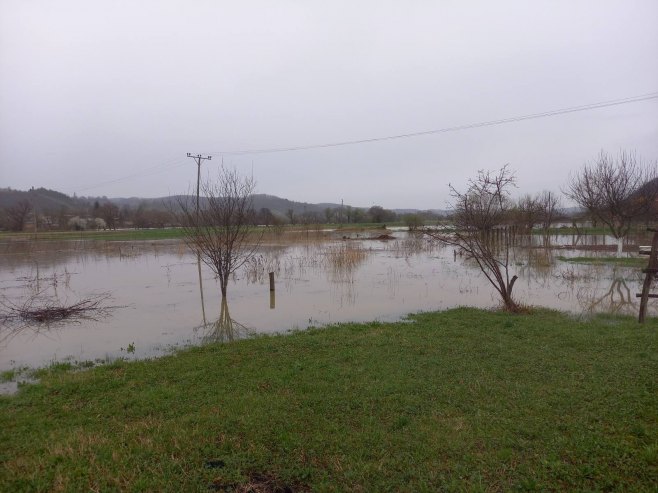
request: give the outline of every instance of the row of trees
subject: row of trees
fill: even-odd
[[[39,230],[48,229],[96,229],[100,227],[104,229],[111,229],[131,227],[140,228],[158,228],[181,225],[179,219],[175,213],[162,207],[156,208],[143,203],[134,208],[127,205],[121,207],[109,200],[102,201],[97,200],[87,205],[81,205],[76,207],[62,206],[52,210],[37,210],[29,200],[22,200],[14,205],[0,210],[0,229],[15,231],[23,231],[29,225],[36,225]],[[366,209],[347,206],[342,209],[336,208],[327,208],[320,212],[313,210],[299,213],[290,208],[284,214],[264,207],[256,211],[250,208],[248,220],[251,224],[271,226],[284,224],[303,225],[330,223],[361,223],[365,222],[382,223],[392,222],[400,219],[395,212],[376,206]],[[429,212],[421,214],[425,221],[435,220],[436,216]]]
[[[53,229],[58,230],[77,229],[113,229],[126,227],[147,228],[172,226],[175,222],[174,217],[170,212],[150,207],[143,203],[134,208],[126,205],[120,207],[110,201],[101,202],[96,201],[90,205],[82,205],[74,207],[62,206],[55,209],[36,209],[29,200],[21,200],[14,205],[0,210],[0,229],[15,231],[23,231],[30,225],[40,230]]]
[[[383,224],[396,221],[400,219],[398,215],[395,211],[389,210],[377,205],[373,206],[368,209],[349,206],[341,207],[343,208],[329,207],[325,208],[322,212],[316,211],[303,211],[302,213],[296,212],[292,209],[286,209],[284,218],[279,218],[279,223],[300,224],[332,224],[379,223]],[[268,209],[261,209],[261,217],[263,217],[263,212],[272,214]],[[268,224],[264,221],[259,224]]]
[[[517,311],[521,308],[513,296],[513,288],[518,277],[510,272],[510,255],[511,239],[508,235],[498,236],[490,234],[493,229],[509,223],[515,217],[529,228],[539,224],[548,229],[559,208],[559,201],[548,191],[533,197],[525,196],[515,203],[511,198],[511,189],[516,186],[515,176],[507,165],[496,172],[479,170],[477,177],[469,181],[465,191],[461,191],[449,184],[452,201],[452,228],[449,232],[430,229],[424,230],[428,235],[446,244],[454,246],[475,262],[499,295],[504,307],[511,311]],[[602,151],[594,161],[586,164],[582,170],[571,175],[565,194],[586,211],[589,217],[606,225],[618,242],[620,253],[622,241],[635,221],[658,221],[658,164],[643,162],[633,153],[621,151],[616,157]]]

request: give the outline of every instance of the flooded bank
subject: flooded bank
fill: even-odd
[[[488,308],[499,304],[494,291],[475,265],[451,249],[405,232],[395,231],[392,239],[368,239],[355,234],[349,239],[327,235],[268,242],[229,282],[227,305],[220,304],[220,290],[211,272],[180,242],[83,242],[77,241],[8,243],[0,246],[0,295],[5,303],[19,304],[30,297],[55,299],[62,303],[71,303],[94,296],[108,295],[108,312],[104,316],[46,324],[4,324],[0,332],[0,372],[25,366],[33,367],[61,361],[86,362],[108,361],[119,357],[140,358],[162,355],[175,348],[217,340],[230,340],[256,333],[272,333],[340,322],[400,319],[412,312],[438,310],[464,305]],[[635,266],[574,264],[560,259],[582,255],[609,255],[615,243],[604,237],[555,237],[550,240],[529,236],[514,248],[511,272],[519,276],[514,292],[517,299],[526,304],[565,310],[575,314],[614,313],[637,315],[638,305],[635,296],[642,280],[641,269]],[[270,292],[269,272],[274,272],[275,292]],[[629,244],[626,256],[633,256],[634,244]],[[657,313],[653,302],[649,314]]]

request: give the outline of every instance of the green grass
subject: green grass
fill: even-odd
[[[0,239],[39,240],[81,240],[127,241],[132,240],[136,241],[166,239],[174,239],[183,237],[183,230],[180,228],[163,228],[159,229],[137,229],[121,230],[75,231],[48,231],[40,232],[36,235],[33,233],[14,233],[6,232],[0,233]]]
[[[153,361],[120,362],[75,373],[56,366],[43,373],[41,384],[23,386],[17,396],[0,398],[0,491],[233,491],[235,486],[265,478],[275,485],[318,491],[652,491],[658,490],[658,325],[655,319],[643,326],[628,318],[601,317],[583,322],[548,310],[520,316],[467,308],[413,316],[414,323],[352,324],[195,348]]]
[[[594,265],[611,264],[623,266],[642,268],[647,266],[648,261],[648,257],[620,257],[608,256],[596,257],[586,256],[572,257],[558,256],[557,259],[565,262],[583,264],[590,264]]]
[[[37,234],[27,233],[0,232],[0,240],[81,240],[128,241],[140,241],[183,238],[184,234],[182,228],[161,228],[157,229],[139,229],[84,231],[44,231]],[[320,225],[313,224],[312,228],[335,228],[347,231],[358,231],[370,229],[380,229],[385,225],[374,223],[359,223],[338,225],[334,224]],[[305,231],[305,225],[287,225],[283,227],[283,231]],[[400,223],[390,223],[386,226],[402,225]]]
[[[0,373],[0,383],[2,383],[14,380],[19,372],[16,370],[11,369],[13,370],[9,370],[1,372]]]
[[[588,227],[582,227],[576,228],[569,226],[564,226],[560,227],[550,227],[547,234],[554,235],[606,235],[611,234],[610,228],[606,226]],[[546,233],[541,229],[533,229],[532,233],[536,235],[541,235]]]

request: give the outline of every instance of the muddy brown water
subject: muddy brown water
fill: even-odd
[[[400,320],[410,313],[461,306],[494,307],[498,302],[494,291],[476,267],[449,247],[435,245],[401,231],[393,231],[393,240],[341,239],[262,245],[256,258],[237,273],[228,286],[228,306],[221,307],[219,289],[210,269],[201,265],[201,289],[196,255],[178,241],[146,242],[17,242],[0,244],[0,295],[5,304],[19,305],[38,293],[65,304],[103,293],[111,295],[109,315],[95,320],[72,320],[52,325],[3,323],[0,332],[0,372],[22,367],[38,367],[54,362],[108,361],[121,357],[130,359],[158,356],[177,348],[217,340],[229,340],[255,333],[274,333],[340,322]],[[568,311],[575,314],[607,312],[637,315],[638,305],[635,297],[642,279],[639,268],[604,265],[574,265],[558,260],[556,256],[609,255],[615,241],[609,237],[553,237],[548,243],[540,237],[528,237],[515,248],[511,271],[519,276],[515,289],[516,298],[524,303]],[[275,271],[275,295],[270,297],[268,274]],[[636,246],[631,242],[625,255],[635,256]],[[655,302],[650,308],[650,314],[656,314]]]

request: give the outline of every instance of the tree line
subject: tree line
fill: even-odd
[[[72,206],[67,205],[51,208],[42,208],[35,206],[29,199],[21,199],[17,203],[0,209],[0,229],[11,231],[38,230],[84,230],[130,228],[162,228],[174,225],[173,217],[170,212],[152,207],[144,203],[134,207],[127,205],[120,206],[109,200],[95,200],[88,204],[83,203]]]
[[[658,181],[655,163],[645,163],[632,152],[621,151],[615,156],[602,150],[596,158],[570,177],[566,186],[561,192],[545,191],[532,195],[524,194],[514,200],[507,196],[505,217],[497,219],[507,225],[526,230],[540,229],[547,232],[557,221],[569,219],[575,224],[589,220],[593,226],[602,225],[607,227],[615,238],[624,238],[632,224],[655,221],[658,214],[655,197],[658,192]],[[136,228],[163,228],[183,225],[172,207],[144,200],[136,205],[118,204],[104,198],[70,198],[56,192],[38,189],[29,198],[47,194],[55,195],[59,202],[69,201],[58,206],[45,207],[36,200],[24,198],[10,205],[0,208],[0,229],[13,231],[34,230],[70,230]],[[247,216],[249,224],[270,226],[287,224],[298,225],[331,224],[385,223],[402,222],[411,230],[434,225],[446,218],[432,211],[423,211],[401,214],[377,205],[365,209],[348,205],[341,207],[328,207],[321,211],[288,209],[281,211],[263,207],[256,210],[252,204]],[[562,196],[566,196],[580,207],[580,211],[567,216],[563,208]],[[455,215],[454,206],[447,219]]]
[[[179,227],[183,225],[176,211],[172,210],[172,203],[156,205],[151,201],[144,201],[135,206],[126,204],[120,205],[108,199],[99,198],[91,200],[77,199],[75,205],[63,205],[56,207],[40,207],[26,197],[13,204],[0,209],[0,229],[11,231],[40,230],[83,230],[129,228],[154,228]],[[411,216],[423,223],[429,223],[437,220],[439,216],[428,210],[411,215],[401,215],[377,205],[367,208],[349,206],[341,207],[328,207],[321,211],[313,210],[296,211],[290,207],[283,212],[264,207],[257,209],[251,207],[248,212],[247,221],[252,225],[272,226],[289,224],[294,225],[377,223],[384,224],[399,221],[405,221]],[[208,198],[204,195],[202,203],[206,204]]]

